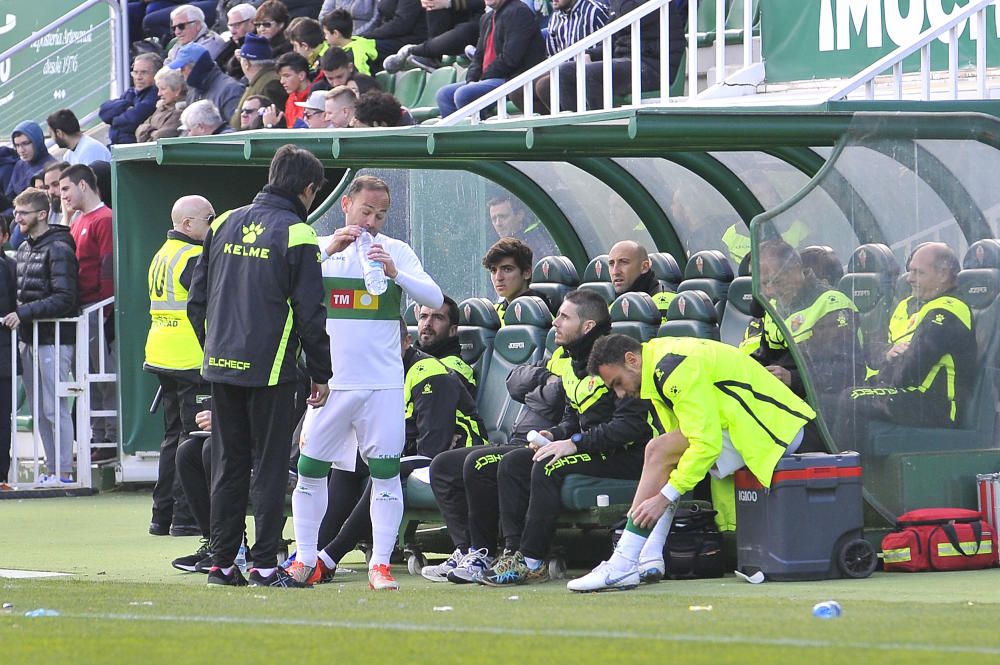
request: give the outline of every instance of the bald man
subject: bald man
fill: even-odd
[[[837,445],[839,449],[865,450],[867,439],[867,423],[873,419],[920,427],[956,427],[960,409],[970,395],[976,371],[977,347],[970,307],[955,292],[960,263],[953,250],[944,243],[926,243],[918,248],[909,260],[906,278],[912,293],[898,304],[890,320],[887,342],[873,349],[868,358],[878,373],[869,380],[868,385],[848,390],[841,402],[837,417]]]
[[[153,494],[152,518],[148,533],[154,535],[202,535],[189,509],[175,471],[175,458],[178,442],[196,428],[195,415],[209,394],[200,374],[203,358],[202,350],[186,312],[188,293],[195,265],[202,252],[202,243],[216,214],[211,203],[202,196],[183,196],[175,202],[171,212],[172,229],[167,232],[166,241],[154,256],[148,272],[151,324],[146,343],[144,369],[155,374],[160,381],[160,406],[163,412],[165,435],[161,447],[157,482]]]
[[[632,292],[646,293],[652,297],[665,321],[666,312],[675,294],[663,289],[655,275],[648,252],[645,247],[635,241],[627,240],[618,242],[609,250],[608,257],[609,274],[616,297]]]

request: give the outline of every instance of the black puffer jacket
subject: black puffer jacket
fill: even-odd
[[[17,313],[20,320],[19,335],[21,340],[27,342],[32,339],[32,322],[36,319],[72,317],[79,313],[78,266],[75,244],[68,227],[56,225],[36,239],[27,238],[19,247],[17,253]],[[39,325],[39,344],[55,344],[55,330],[53,324]],[[75,342],[75,325],[67,324],[62,327],[60,344],[71,344]]]

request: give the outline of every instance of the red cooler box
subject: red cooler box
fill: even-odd
[[[983,520],[992,526],[996,533],[1000,527],[1000,492],[1000,473],[977,474],[977,484],[979,507]]]
[[[877,563],[876,549],[862,537],[863,520],[862,471],[857,451],[837,454],[814,453],[796,454],[781,459],[774,472],[770,488],[766,488],[745,468],[738,471],[735,477],[737,520],[738,569],[748,575],[761,571],[766,579],[777,581],[814,580],[844,577],[862,578],[870,575]]]

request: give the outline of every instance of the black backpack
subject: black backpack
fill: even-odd
[[[673,521],[664,551],[664,557],[667,579],[682,579],[718,578],[724,575],[724,565],[722,547],[722,536],[713,520],[717,511],[706,507],[704,502],[686,502],[679,505]]]

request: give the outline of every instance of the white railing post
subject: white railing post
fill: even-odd
[[[698,26],[697,18],[698,14],[698,4],[699,0],[689,0],[688,11],[688,45],[687,49],[688,89],[688,95],[692,97],[696,96],[698,92]]]
[[[743,68],[749,67],[752,63],[753,27],[753,0],[735,0],[743,2]]]
[[[714,83],[719,84],[725,80],[725,48],[726,44],[725,35],[725,31],[726,9],[725,0],[715,0],[716,4],[715,29],[715,59],[716,75]]]
[[[635,106],[640,105],[642,100],[641,95],[641,38],[640,31],[641,23],[637,21],[630,26],[630,50],[631,104]],[[609,84],[609,80],[605,80],[605,88]]]
[[[18,341],[17,328],[9,330],[11,349],[11,377],[9,383],[11,398],[11,407],[10,414],[11,430],[9,439],[11,464],[6,478],[0,479],[16,487],[18,483],[19,469],[19,459],[17,449],[17,443],[18,425],[17,421],[18,403],[18,392],[17,388],[18,374]]]
[[[659,75],[661,95],[661,100],[669,99],[671,82],[670,77],[670,52],[669,45],[670,31],[669,12],[670,4],[661,7],[659,11],[659,33],[660,37],[659,52],[659,58],[660,64]]]

